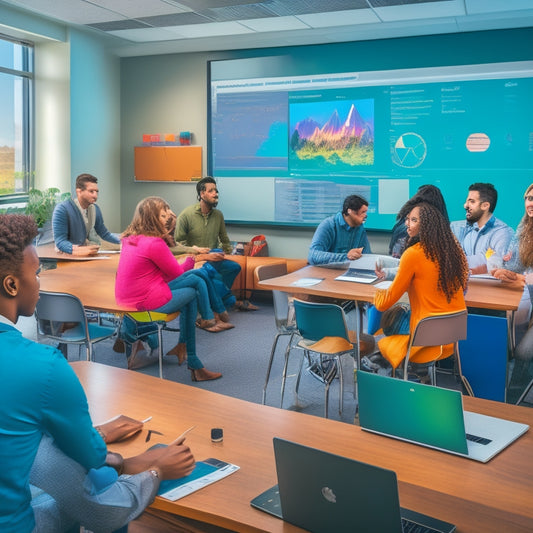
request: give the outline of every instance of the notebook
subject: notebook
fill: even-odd
[[[274,447],[278,484],[252,500],[250,505],[314,533],[348,532],[355,533],[377,532],[382,533],[402,533],[409,530],[407,520],[431,528],[424,531],[452,533],[455,529],[454,525],[405,509],[400,509],[396,473],[395,472],[274,437]]]
[[[360,425],[362,429],[422,445],[455,454],[485,463],[512,443],[529,429],[528,425],[463,410],[462,395],[460,391],[441,388],[365,372],[357,372]]]

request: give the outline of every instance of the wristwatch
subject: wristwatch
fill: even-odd
[[[152,476],[156,478],[159,478],[159,474],[157,470],[153,469],[150,469],[149,471]]]

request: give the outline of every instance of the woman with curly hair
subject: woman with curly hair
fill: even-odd
[[[406,291],[409,297],[410,311],[404,319],[404,324],[397,320],[387,326],[387,313],[382,320],[384,332],[387,336],[378,342],[382,355],[396,368],[406,355],[409,341],[409,331],[413,331],[420,320],[428,316],[441,313],[458,312],[466,309],[464,297],[468,278],[468,267],[465,255],[450,229],[448,221],[438,208],[425,201],[414,206],[406,217],[406,226],[409,237],[407,248],[401,257],[397,274],[390,288],[377,291],[374,300],[375,307],[381,311],[389,310]],[[453,355],[453,344],[441,347],[415,347],[411,352],[410,360],[416,363],[423,363]],[[401,318],[402,312],[390,314]]]
[[[195,323],[197,312],[197,293],[203,288],[206,292],[204,279],[196,276],[189,276],[185,284],[180,276],[194,267],[194,259],[188,256],[182,264],[178,263],[168,247],[167,236],[168,232],[166,224],[170,209],[166,201],[158,197],[147,197],[137,205],[132,222],[121,235],[122,246],[116,278],[115,293],[117,303],[143,311],[149,310],[165,313],[180,311],[180,330],[179,343],[166,355],[176,355],[181,365],[186,359],[194,382],[221,378],[222,374],[206,370],[196,354],[196,340]]]
[[[499,268],[491,271],[491,274],[504,282],[511,283],[518,283],[527,287],[526,295],[533,303],[533,183],[527,189],[524,195],[525,213],[517,228],[516,233],[510,243],[508,252],[504,257],[504,268]],[[516,347],[514,353],[515,362],[510,382],[510,388],[526,384],[533,378],[528,371],[533,357],[533,318],[530,316],[526,331]]]

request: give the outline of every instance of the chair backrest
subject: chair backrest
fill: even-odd
[[[60,322],[80,322],[83,326],[86,322],[86,317],[82,303],[76,296],[70,294],[40,291],[38,301],[35,312],[38,320],[46,320]]]
[[[436,346],[454,343],[467,338],[467,310],[462,311],[426,317],[419,322],[412,337],[410,344],[414,346]]]
[[[293,302],[294,306],[297,327],[301,336],[306,339],[316,341],[326,337],[340,337],[345,339],[350,343],[349,331],[347,326],[344,312],[341,306],[331,303],[319,303],[303,301],[295,298]]]
[[[274,310],[275,320],[278,327],[288,324],[289,301],[288,294],[282,291],[272,290]],[[272,264],[266,264],[256,267],[254,274],[257,281],[267,280],[276,277],[282,276],[287,274],[287,263],[274,263]]]

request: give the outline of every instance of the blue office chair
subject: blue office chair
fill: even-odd
[[[310,302],[294,299],[293,301],[297,328],[301,339],[295,346],[304,351],[297,380],[295,393],[297,397],[304,361],[307,361],[313,373],[325,386],[325,417],[328,418],[329,390],[332,381],[338,373],[340,378],[339,413],[342,414],[343,402],[343,384],[342,367],[340,359],[341,355],[349,355],[352,359],[354,367],[354,394],[357,403],[357,384],[355,378],[355,370],[360,368],[360,354],[357,343],[357,333],[348,329],[343,308],[335,304]],[[318,357],[317,361],[312,361],[312,354]]]
[[[66,293],[60,293],[40,291],[40,296],[35,311],[35,315],[37,322],[37,332],[38,338],[45,337],[63,344],[77,344],[81,350],[82,345],[86,346],[87,360],[93,361],[93,344],[112,337],[116,332],[116,327],[103,326],[98,323],[93,323],[88,321],[82,302],[76,296]]]
[[[266,393],[276,348],[280,336],[289,336],[289,340],[285,351],[284,364],[282,375],[280,408],[283,407],[284,392],[289,358],[293,343],[294,336],[298,334],[294,317],[294,309],[287,293],[280,291],[272,290],[273,297],[274,315],[277,331],[273,341],[262,396],[262,403],[265,404],[266,400]],[[287,265],[285,261],[284,263],[277,263],[260,265],[255,269],[254,274],[256,281],[260,281],[277,277],[282,276],[287,274]]]

